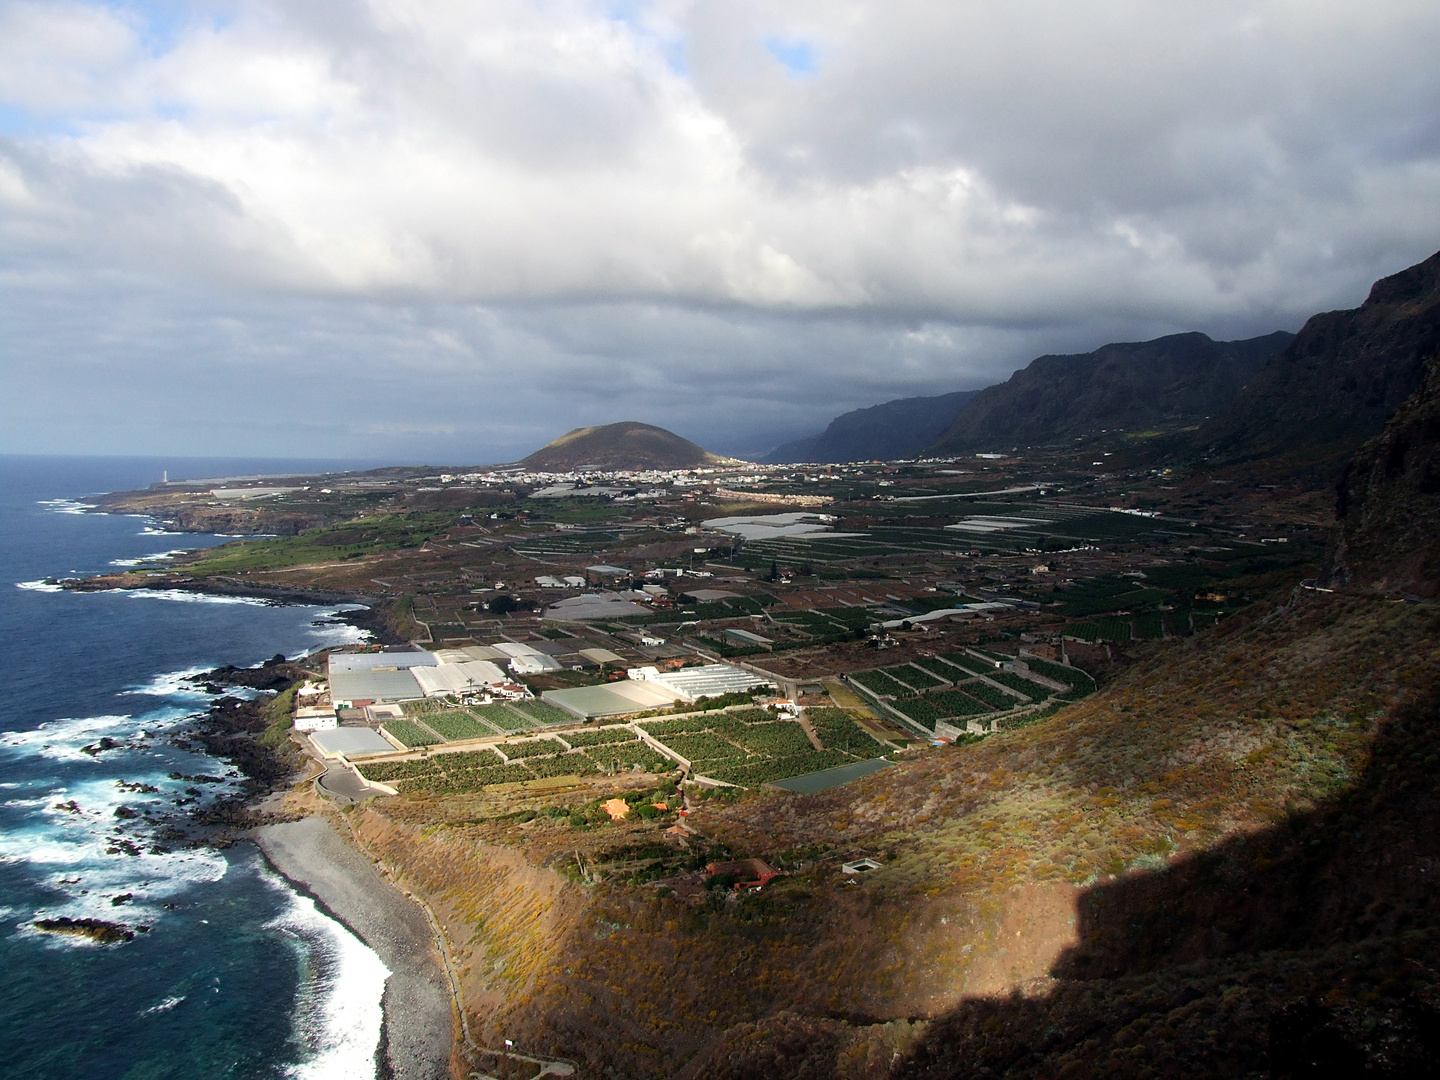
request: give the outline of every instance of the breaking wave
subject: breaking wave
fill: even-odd
[[[290,938],[306,975],[296,1003],[293,1039],[304,1050],[305,1060],[288,1068],[286,1074],[294,1080],[344,1080],[373,1075],[383,1016],[381,1001],[389,971],[377,955],[344,926],[320,912],[311,898],[296,893],[268,869],[266,878],[287,895],[287,910],[270,925]]]

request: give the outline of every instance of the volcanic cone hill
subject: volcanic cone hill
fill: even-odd
[[[520,464],[534,471],[564,472],[588,469],[601,470],[670,470],[725,463],[730,460],[711,453],[699,446],[663,428],[633,421],[626,421],[606,425],[578,428],[560,437],[523,459]]]

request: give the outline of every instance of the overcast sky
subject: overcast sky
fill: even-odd
[[[716,450],[755,455],[859,405],[998,382],[1036,355],[1195,329],[1226,338],[1296,328],[1314,311],[1359,304],[1372,282],[1440,249],[1440,5],[1433,0],[1154,0],[800,0],[612,0],[287,0],[275,3],[0,3],[0,451],[310,455],[459,463],[512,459],[576,425],[635,419],[661,424]]]

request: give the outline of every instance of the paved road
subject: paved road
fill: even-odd
[[[352,767],[338,763],[327,763],[326,770],[315,782],[327,792],[356,802],[387,793],[366,783]]]

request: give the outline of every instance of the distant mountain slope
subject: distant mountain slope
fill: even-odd
[[[1339,483],[1336,513],[1341,527],[1330,580],[1335,584],[1419,594],[1434,599],[1440,592],[1440,353],[1429,360],[1426,380],[1387,423],[1381,435],[1360,449]]]
[[[537,471],[570,471],[588,467],[600,470],[678,469],[728,461],[663,428],[632,421],[626,421],[605,425],[576,429],[560,437],[523,459],[520,464]]]
[[[1250,460],[1303,448],[1349,448],[1379,433],[1389,416],[1419,387],[1424,377],[1424,362],[1440,348],[1440,256],[1439,252],[1426,261],[1376,283],[1361,308],[1318,314],[1309,319],[1294,340],[1255,376],[1229,407],[1200,428],[1196,441],[1219,461]]]
[[[790,443],[776,449],[765,459],[767,463],[810,462],[827,463],[898,459],[912,456],[922,450],[944,431],[959,410],[978,391],[960,391],[937,396],[900,399],[843,414],[834,419],[823,433]]]
[[[1226,407],[1240,389],[1294,336],[1284,331],[1242,341],[1218,342],[1196,331],[1138,343],[1108,344],[1088,354],[1041,356],[1008,380],[980,391],[961,411],[929,451],[936,453],[959,453],[1061,442],[1104,429],[1142,430],[1196,423]]]

